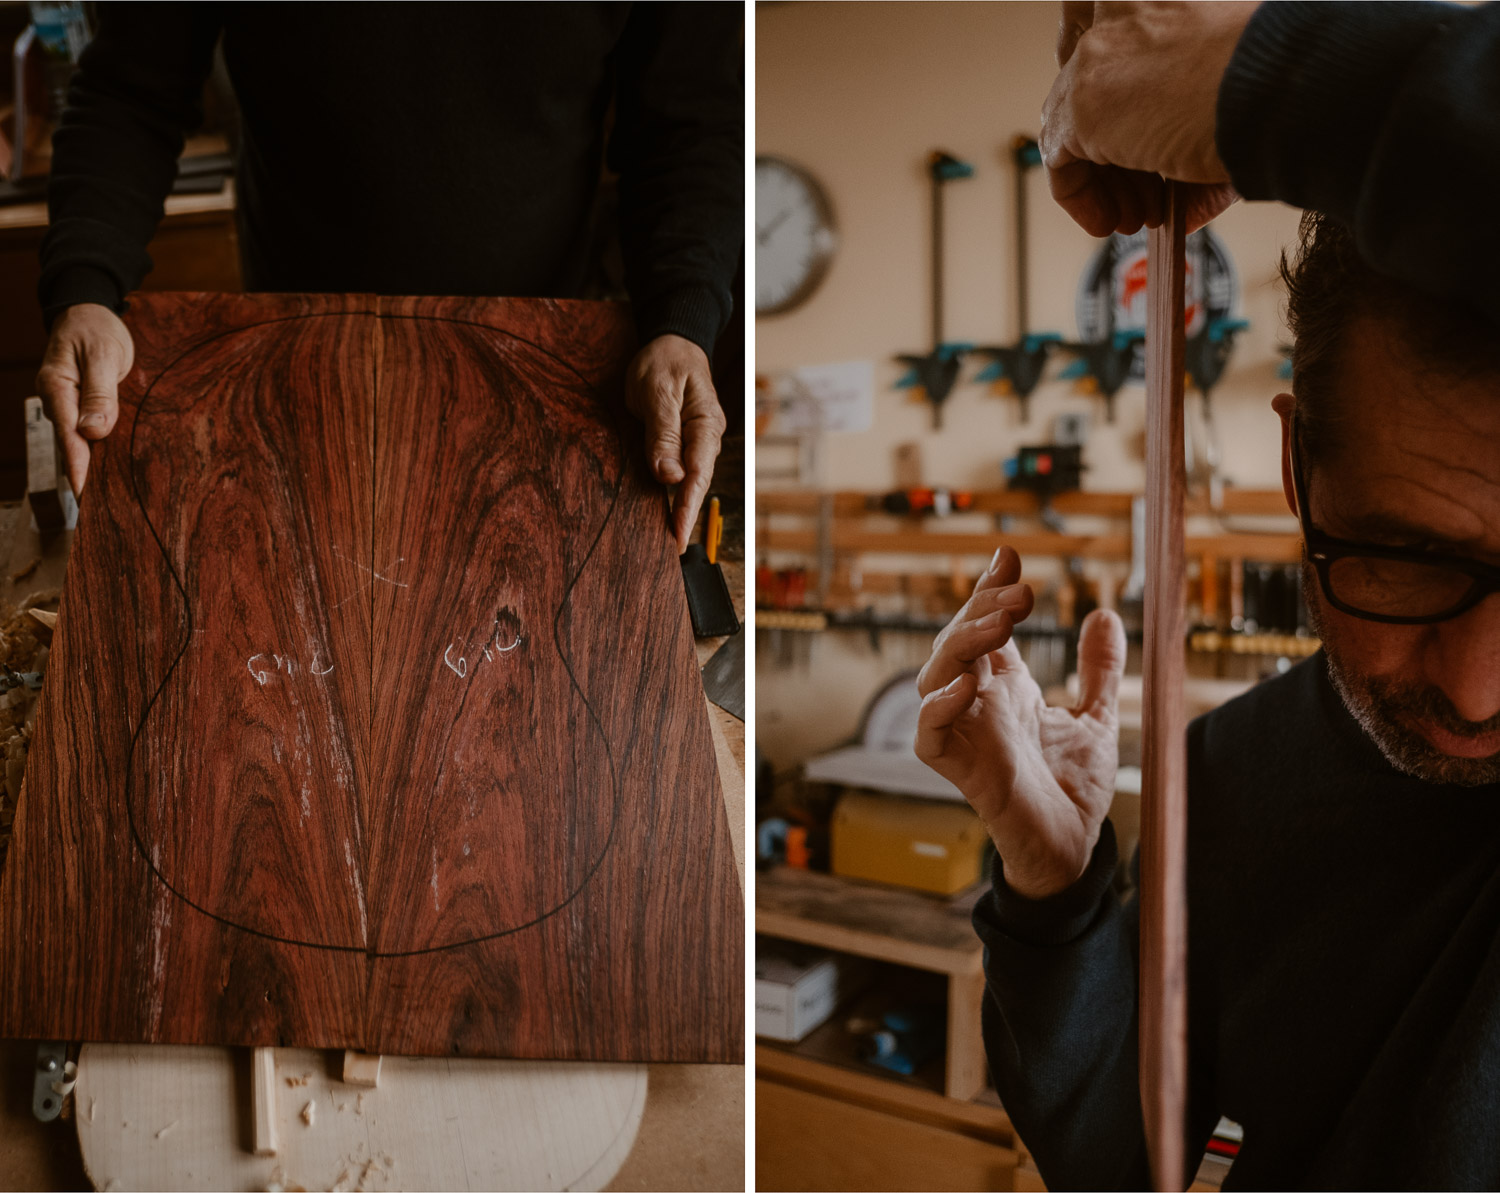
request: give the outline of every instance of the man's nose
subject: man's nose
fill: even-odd
[[[1484,721],[1500,712],[1500,593],[1492,593],[1467,613],[1437,625],[1426,659],[1427,678],[1443,690],[1461,717],[1474,722]]]

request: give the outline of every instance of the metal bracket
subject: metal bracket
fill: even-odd
[[[25,688],[35,691],[40,690],[43,678],[41,672],[17,672],[7,666],[0,665],[0,693],[16,688]]]
[[[66,1042],[42,1041],[37,1046],[37,1061],[34,1073],[34,1085],[32,1109],[35,1118],[43,1122],[51,1122],[60,1114],[65,1095],[54,1089],[54,1083],[61,1085],[66,1082]]]

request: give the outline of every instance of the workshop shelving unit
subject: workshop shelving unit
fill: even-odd
[[[904,968],[907,987],[926,985],[946,1003],[946,1044],[943,1057],[909,1078],[888,1074],[861,1061],[857,1041],[845,1028],[848,1007],[796,1045],[757,1039],[756,1055],[758,1136],[776,1143],[758,1153],[757,1183],[759,1188],[892,1188],[1009,1189],[1020,1156],[1013,1128],[989,1086],[979,1018],[983,994],[982,947],[969,922],[970,900],[950,901],[899,888],[860,883],[827,874],[781,867],[756,875],[756,934],[812,945]],[[845,1142],[834,1150],[826,1145],[833,1137]]]

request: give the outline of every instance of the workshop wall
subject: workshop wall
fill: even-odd
[[[1084,487],[1099,490],[1143,489],[1144,388],[1130,383],[1118,394],[1116,424],[1106,425],[1102,400],[1050,374],[1032,397],[1031,423],[1021,424],[1017,402],[985,385],[962,380],[944,406],[944,426],[934,431],[930,408],[893,387],[903,371],[892,354],[927,351],[930,334],[930,204],[925,155],[941,147],[974,164],[975,176],[946,187],[946,340],[1005,343],[1015,339],[1014,177],[1008,146],[1016,133],[1037,134],[1040,109],[1053,79],[1058,7],[1054,2],[932,3],[762,5],[757,12],[756,151],[786,157],[811,171],[832,202],[840,243],[827,277],[806,302],[788,313],[757,318],[756,370],[765,375],[803,366],[860,359],[875,363],[875,415],[868,433],[829,433],[821,451],[821,488],[878,490],[894,486],[894,449],[905,442],[920,444],[926,484],[968,488],[1002,487],[1002,462],[1022,445],[1047,442],[1058,414],[1080,411],[1090,416]],[[1269,399],[1288,384],[1277,377],[1284,332],[1276,270],[1281,247],[1295,244],[1298,211],[1280,205],[1239,203],[1214,223],[1239,273],[1239,316],[1250,321],[1213,396],[1225,476],[1235,485],[1264,488],[1279,486],[1279,427]],[[797,658],[768,656],[770,643],[761,646],[757,702],[762,750],[780,767],[832,746],[853,733],[865,701],[912,652],[901,646],[876,651],[857,634],[822,634]],[[1075,301],[1080,275],[1097,244],[1049,199],[1042,170],[1029,175],[1031,329],[1076,337]],[[1198,417],[1198,397],[1189,396],[1190,423]]]

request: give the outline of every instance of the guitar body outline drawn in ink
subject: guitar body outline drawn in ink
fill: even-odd
[[[507,912],[494,917],[487,929],[470,927],[452,938],[430,934],[419,942],[403,941],[393,949],[369,938],[372,904],[379,924],[380,895],[371,885],[371,871],[380,869],[379,861],[360,863],[369,857],[371,826],[358,816],[308,825],[300,779],[291,769],[274,776],[256,750],[246,751],[248,773],[224,778],[221,766],[194,777],[182,773],[203,755],[190,751],[177,753],[169,762],[137,758],[142,733],[138,731],[132,746],[126,808],[135,842],[157,877],[174,896],[196,910],[240,930],[293,945],[364,953],[372,957],[414,955],[469,945],[532,926],[569,904],[596,870],[611,837],[618,799],[617,787],[602,805],[608,821],[596,827],[582,853],[576,851],[581,826],[573,808],[537,807],[551,779],[534,766],[529,774],[510,774],[485,798],[473,795],[463,799],[465,859],[474,856],[473,838],[490,836],[493,846],[519,857],[535,852],[515,832],[471,822],[490,812],[502,818],[531,813],[534,827],[556,826],[569,835],[570,865],[563,882],[544,883],[545,874],[533,874],[531,888],[507,891]],[[201,641],[205,631],[192,629],[200,621],[187,606],[189,592],[196,592],[195,571],[219,575],[238,590],[240,601],[253,600],[232,563],[214,558],[214,550],[221,542],[229,553],[262,547],[253,569],[264,593],[290,594],[298,614],[322,605],[329,620],[386,585],[406,596],[414,582],[399,580],[330,545],[329,555],[352,566],[361,578],[351,590],[327,601],[316,562],[290,554],[267,527],[259,533],[204,537],[174,536],[182,545],[181,560],[171,558],[152,520],[152,508],[235,508],[232,498],[217,502],[212,494],[193,498],[174,488],[165,497],[153,494],[139,459],[152,455],[149,442],[154,419],[168,420],[174,439],[186,430],[216,463],[213,471],[188,470],[189,482],[206,476],[213,487],[231,472],[243,502],[252,497],[263,507],[268,494],[295,504],[307,487],[291,484],[264,452],[252,464],[242,449],[247,427],[277,415],[272,410],[245,410],[232,399],[224,433],[191,425],[195,405],[190,353],[157,376],[146,391],[129,428],[131,474],[141,514],[150,527],[184,602],[184,646],[149,702],[147,718],[172,705],[163,698],[171,682],[194,692],[203,690],[202,678],[191,673],[195,661],[188,652],[191,643],[205,670],[214,669],[213,644]],[[282,882],[286,889],[309,892],[300,905],[283,900],[263,900],[244,908],[230,909],[215,892],[244,886],[233,873],[219,874],[187,864],[173,867],[173,855],[192,859],[203,852],[186,836],[196,827],[222,828],[225,817],[215,817],[213,805],[224,801],[238,811],[246,803],[236,788],[248,782],[259,784],[252,802],[263,818],[279,814],[287,826],[295,819],[302,836],[321,827],[344,857],[346,914],[342,923],[319,923],[316,914],[329,908],[328,891],[310,892],[322,850],[296,851],[296,834],[281,826],[272,830],[285,867],[302,862],[309,875]],[[266,728],[275,737],[293,742],[285,759],[307,763],[326,750],[334,761],[323,777],[337,787],[349,789],[356,771],[352,755],[358,748],[347,732],[335,702],[299,684]],[[503,377],[512,364],[505,391],[513,404],[512,420],[523,420],[529,413],[538,426],[553,412],[542,407],[546,395],[537,385],[528,386],[516,358],[532,352],[554,366],[562,363],[535,345],[502,332],[457,324],[470,359],[486,361],[489,378]],[[450,641],[441,661],[453,675],[472,684],[480,680],[479,670],[462,651],[472,651],[475,663],[491,663],[518,650],[526,640],[516,607],[525,597],[495,606],[487,637],[473,630]],[[247,372],[243,403],[265,402],[269,396],[261,378],[285,365],[286,350],[307,333],[303,325],[272,321],[233,330],[230,337],[251,337],[261,341],[239,355],[256,361]],[[623,460],[618,447],[595,435],[590,447],[601,453],[594,469],[574,470],[574,476],[592,474],[599,478],[594,523],[568,538],[530,539],[543,546],[579,541],[595,544],[613,512]],[[560,643],[555,643],[555,679],[565,680],[580,708],[548,719],[580,724],[586,748],[604,760],[613,778],[614,764],[609,744],[598,728],[598,720],[566,660]],[[299,662],[291,652],[259,650],[246,661],[247,672],[261,689],[274,677],[292,684],[298,678]],[[462,731],[458,720],[486,710],[465,691],[453,722],[428,728],[446,741]],[[441,759],[432,780],[439,785],[452,777],[453,768],[474,763],[473,751],[460,751]],[[521,468],[508,485],[528,491],[527,498],[535,503],[548,484]],[[563,596],[552,616],[561,619],[577,573],[561,577]],[[181,394],[185,404],[170,400],[179,367],[191,378]],[[522,571],[533,576],[547,568],[547,563],[534,557]],[[563,803],[578,804],[585,799],[574,782],[572,794],[562,794]],[[323,317],[339,321],[368,320],[373,317],[359,313]],[[228,830],[236,840],[255,829],[235,823]],[[329,672],[303,666],[300,678],[321,678]],[[307,520],[308,510],[296,508],[286,520],[295,523]],[[277,575],[278,560],[290,558],[292,574]],[[272,613],[263,608],[247,620],[259,625]],[[254,479],[247,474],[253,466],[267,467],[269,475]],[[506,809],[494,809],[494,796],[512,796]],[[244,709],[236,704],[229,712],[236,722],[244,719]],[[220,389],[233,389],[234,379],[220,376]],[[321,663],[323,648],[311,647],[311,658]],[[191,806],[191,817],[176,818],[175,811]],[[423,559],[415,558],[409,571],[421,572]],[[311,921],[314,931],[299,931],[298,925]],[[272,750],[277,762],[283,761],[281,748]],[[211,637],[219,627],[211,621],[207,631]],[[208,594],[216,608],[226,603]],[[587,565],[590,553],[583,556],[578,570]],[[242,856],[245,850],[233,849],[230,856]],[[162,849],[163,838],[176,848]],[[441,803],[441,791],[430,802]]]

